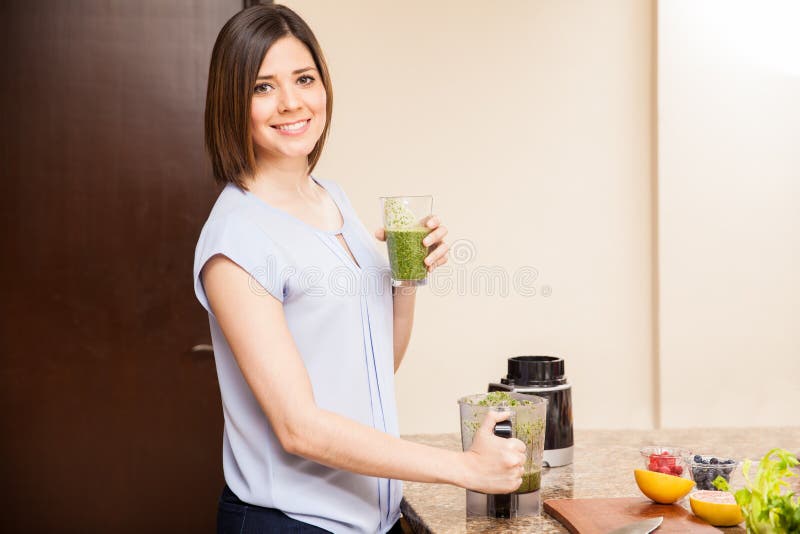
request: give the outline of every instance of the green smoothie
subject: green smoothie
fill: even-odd
[[[541,471],[527,471],[527,469],[522,478],[522,484],[515,493],[520,494],[529,493],[540,489],[541,485]]]
[[[430,230],[423,227],[412,227],[391,230],[387,229],[386,234],[388,252],[393,280],[418,280],[425,279],[427,275],[427,269],[424,260],[428,253],[426,246],[421,243]]]

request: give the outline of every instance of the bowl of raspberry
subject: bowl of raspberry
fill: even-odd
[[[640,452],[647,470],[680,477],[688,477],[687,458],[691,458],[691,452],[683,448],[667,446],[649,446],[641,448]]]

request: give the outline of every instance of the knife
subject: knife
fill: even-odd
[[[663,523],[663,516],[657,517],[635,522],[616,529],[607,534],[649,534],[658,528]]]

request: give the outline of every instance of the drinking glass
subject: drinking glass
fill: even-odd
[[[430,231],[426,225],[427,221],[432,213],[433,196],[427,195],[423,196],[405,196],[381,197],[384,226],[392,275],[392,286],[397,287],[426,285],[427,281],[427,267],[424,261],[428,254],[428,248],[421,242]]]

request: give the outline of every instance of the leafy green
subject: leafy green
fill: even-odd
[[[503,391],[496,391],[486,394],[484,398],[476,403],[480,406],[489,406],[493,407],[503,405],[514,407],[519,405],[528,406],[532,405],[532,402],[525,400],[518,400],[512,397],[510,393]]]
[[[730,492],[728,481],[721,476],[717,476],[717,477],[712,483],[718,490]]]
[[[793,469],[800,464],[796,456],[783,449],[773,449],[761,459],[755,477],[750,479],[751,460],[745,460],[743,467],[743,474],[747,485],[733,494],[745,517],[747,532],[755,534],[787,534],[800,532],[800,496],[788,491],[789,479],[798,475]],[[713,485],[724,491],[731,491],[723,477],[717,477]]]

